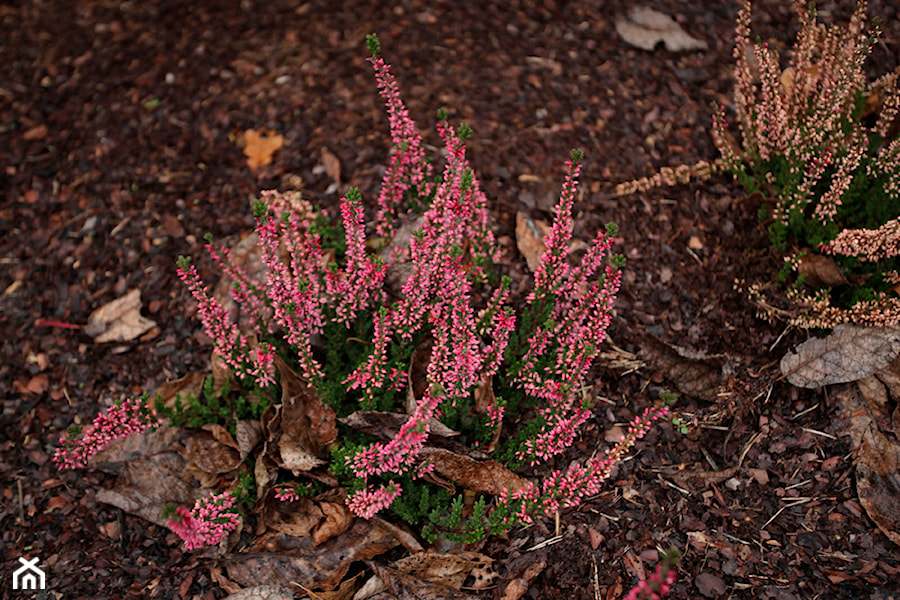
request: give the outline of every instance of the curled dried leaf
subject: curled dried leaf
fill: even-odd
[[[707,48],[707,43],[686,33],[682,27],[668,15],[647,7],[633,7],[626,18],[617,18],[615,25],[617,33],[629,44],[638,48],[649,51],[654,50],[659,43],[663,43],[669,52],[677,52]]]

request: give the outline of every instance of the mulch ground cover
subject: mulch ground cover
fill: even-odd
[[[26,597],[9,585],[20,556],[39,556],[48,574],[47,598],[221,598],[228,595],[210,580],[215,552],[188,553],[174,534],[95,500],[106,476],[88,471],[59,472],[50,460],[59,435],[75,420],[86,422],[113,401],[207,367],[212,346],[200,329],[191,297],[174,272],[178,255],[192,255],[212,282],[214,273],[201,248],[204,234],[234,242],[254,227],[250,205],[261,189],[299,189],[312,203],[333,207],[350,184],[372,201],[388,158],[387,122],[365,53],[365,35],[377,31],[408,106],[431,145],[435,110],[445,107],[452,122],[471,124],[470,158],[486,192],[515,282],[528,272],[515,247],[516,213],[549,220],[571,147],[585,151],[584,192],[576,206],[576,234],[587,240],[609,220],[621,228],[616,248],[628,261],[606,361],[601,360],[592,384],[599,408],[559,467],[602,446],[606,429],[621,424],[679,383],[688,387],[673,409],[689,427],[685,435],[666,422],[649,435],[599,496],[573,510],[479,545],[508,580],[543,562],[524,598],[617,598],[658,560],[658,550],[674,546],[683,553],[673,598],[896,598],[900,579],[900,551],[869,519],[857,499],[850,446],[826,392],[801,391],[779,380],[778,358],[808,334],[758,319],[734,280],[769,276],[779,265],[756,221],[757,205],[726,178],[622,197],[612,195],[615,183],[653,174],[660,167],[716,158],[708,130],[714,101],[729,106],[735,2],[651,2],[709,45],[706,50],[679,53],[631,48],[615,33],[614,21],[632,2],[373,2],[38,0],[0,5],[0,400],[0,564],[2,597]],[[80,328],[94,309],[136,287],[141,290],[144,314],[158,325],[133,343],[96,344]],[[797,30],[788,3],[766,0],[754,6],[754,32],[785,51]],[[881,18],[884,34],[871,60],[883,74],[900,63],[900,17],[896,3],[872,1],[868,13]],[[286,139],[271,164],[251,172],[237,140],[246,129],[272,129]],[[853,6],[828,2],[819,7],[822,19],[846,21]],[[695,362],[680,362],[673,346],[703,353]],[[484,598],[501,598],[502,586],[481,592]],[[332,155],[340,161],[340,182],[333,180]]]

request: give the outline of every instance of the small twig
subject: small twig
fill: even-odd
[[[592,574],[591,579],[594,596],[594,600],[602,600],[601,592],[599,584],[599,569],[596,561],[596,557],[592,554],[591,556],[592,564]]]
[[[25,523],[24,498],[22,480],[17,478],[18,502],[19,510],[20,524],[24,525]]]
[[[807,497],[802,498],[782,499],[786,501],[790,500],[795,501],[791,504],[786,504],[780,508],[776,512],[760,529],[763,530],[773,521],[786,509],[801,505],[810,502],[815,498]]]
[[[820,403],[819,402],[790,417],[787,419],[792,421],[797,419],[809,413],[819,407]]]
[[[718,471],[720,470],[717,464],[705,448],[701,447],[701,451],[710,466],[713,471]]]
[[[782,332],[771,346],[769,350],[770,353],[774,351],[775,348],[786,334],[792,329],[792,325],[788,325]]]
[[[748,546],[752,546],[751,542],[743,540],[727,533],[728,532],[721,531],[722,535],[728,539]]]
[[[680,487],[664,478],[660,478],[663,483],[682,493],[687,496],[691,496],[691,492],[685,489]]]
[[[828,433],[808,428],[801,428],[802,431],[828,438],[833,440],[837,439],[837,437]]]
[[[813,480],[805,480],[803,481],[786,487],[783,489],[788,490],[798,488],[803,486],[811,482]]]
[[[526,552],[537,550],[547,546],[555,544],[563,540],[563,536],[561,535],[555,536],[535,545],[527,550]]]

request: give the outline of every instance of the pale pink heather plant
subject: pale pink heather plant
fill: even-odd
[[[753,169],[760,169],[763,164],[777,157],[785,159],[788,170],[777,190],[773,218],[785,224],[791,214],[801,214],[810,203],[815,204],[814,217],[825,223],[833,221],[855,173],[868,149],[870,131],[858,125],[849,126],[860,97],[866,98],[873,89],[883,96],[883,112],[871,132],[883,135],[898,107],[897,71],[869,86],[863,66],[878,34],[877,28],[864,29],[866,3],[860,0],[848,25],[829,27],[816,22],[815,6],[803,0],[794,0],[793,7],[802,23],[791,57],[791,65],[783,70],[779,53],[765,44],[753,44],[750,37],[751,3],[745,0],[739,14],[734,53],[736,82],[734,92],[735,108],[745,151]],[[726,124],[720,110],[713,119],[713,136],[726,168],[739,172],[741,159],[727,141]],[[883,148],[865,165],[869,176],[880,173],[897,173],[899,148]],[[900,176],[891,176],[889,185],[900,187]],[[758,66],[758,79],[750,65],[750,53]],[[821,182],[827,183],[827,190],[818,196]]]
[[[67,469],[83,468],[93,456],[110,445],[115,440],[160,427],[160,422],[144,400],[137,398],[128,398],[121,403],[110,408],[104,413],[99,414],[80,436],[73,439],[67,432],[60,437],[60,447],[56,449],[53,460],[60,470]]]
[[[181,538],[188,550],[195,550],[205,547],[219,544],[221,540],[238,527],[241,521],[240,517],[235,506],[236,500],[228,492],[197,499],[192,511],[182,507],[176,508],[175,517],[167,522],[167,526]]]
[[[862,229],[845,229],[831,242],[820,247],[822,251],[831,254],[858,258],[863,261],[870,262],[875,262],[900,255],[900,218],[888,222],[876,230]]]

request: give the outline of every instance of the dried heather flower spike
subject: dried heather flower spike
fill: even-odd
[[[381,190],[378,200],[378,210],[376,218],[376,232],[380,235],[390,238],[393,233],[400,207],[405,208],[407,197],[428,197],[431,193],[431,165],[426,161],[421,137],[400,96],[398,86],[388,66],[380,55],[380,47],[376,36],[367,36],[370,50],[373,54],[368,60],[372,63],[380,92],[385,101],[388,113],[392,145],[391,162],[383,177]]]
[[[85,467],[90,459],[117,439],[140,433],[159,427],[160,423],[156,416],[144,400],[140,398],[129,398],[110,408],[104,413],[99,414],[88,428],[77,439],[72,439],[68,432],[63,434],[59,440],[61,445],[56,451],[53,457],[54,462],[60,470]]]
[[[240,524],[240,517],[235,507],[235,498],[229,492],[198,499],[195,503],[193,510],[189,511],[181,506],[176,510],[175,517],[166,523],[183,541],[188,550],[194,550],[207,546],[216,545]]]

